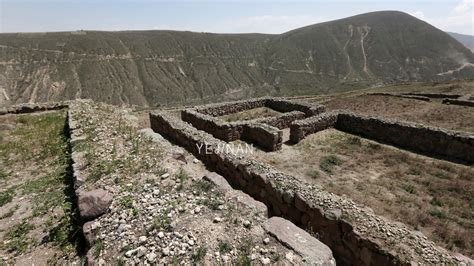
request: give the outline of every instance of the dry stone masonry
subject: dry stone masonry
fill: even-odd
[[[224,142],[207,133],[199,130],[167,113],[158,111],[150,113],[150,120],[152,129],[191,152],[208,166],[226,178],[232,186],[245,192],[268,206],[270,215],[284,217],[303,228],[315,233],[324,244],[330,247],[339,263],[348,264],[379,265],[395,265],[415,263],[422,264],[463,264],[461,260],[451,255],[445,250],[437,246],[422,235],[412,231],[403,225],[388,221],[348,199],[332,194],[317,186],[309,184],[293,176],[282,173],[263,163],[225,152],[217,152],[218,147]],[[201,153],[198,146],[206,145],[209,150],[205,153]]]
[[[345,132],[358,135],[378,141],[383,142],[422,153],[441,157],[456,161],[463,161],[469,163],[474,163],[474,135],[464,132],[452,131],[439,128],[431,127],[415,123],[365,116],[349,112],[339,111],[334,111],[294,122],[290,127],[290,140],[295,143],[299,142],[307,135],[332,127]]]
[[[186,109],[182,111],[181,116],[184,121],[191,123],[194,127],[207,132],[218,138],[227,142],[241,139],[255,144],[266,150],[273,151],[280,149],[282,142],[282,133],[281,129],[289,127],[292,122],[299,119],[316,115],[325,111],[324,106],[319,105],[315,106],[309,104],[297,102],[276,98],[260,98],[249,100],[215,104],[201,106],[191,109]],[[248,121],[226,122],[217,117],[220,116],[249,110],[259,107],[267,107],[283,113],[275,117],[255,119]]]
[[[56,103],[43,103],[25,104],[15,105],[8,107],[0,107],[0,115],[11,114],[20,114],[37,112],[42,111],[57,110],[64,109],[68,107],[69,102],[58,102]]]

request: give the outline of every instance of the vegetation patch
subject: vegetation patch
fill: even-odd
[[[320,163],[320,169],[329,174],[333,174],[333,170],[335,166],[338,166],[342,164],[343,162],[344,161],[337,156],[335,155],[329,155],[321,158]]]
[[[32,209],[31,215],[9,229],[4,237],[7,243],[3,248],[11,252],[22,253],[38,245],[49,243],[59,248],[63,253],[60,257],[66,257],[74,254],[81,242],[78,226],[76,208],[74,204],[74,195],[70,156],[69,133],[66,124],[66,111],[55,111],[35,114],[12,116],[9,122],[17,125],[14,130],[7,132],[0,144],[0,168],[7,169],[2,171],[8,178],[0,178],[8,188],[1,193],[0,203],[15,202],[14,206],[0,218],[2,219],[10,217],[14,219],[19,206],[15,194],[28,201]],[[28,232],[37,227],[42,232],[46,233],[41,242],[39,242],[28,236]],[[15,185],[8,185],[11,181],[15,181]],[[38,219],[31,219],[38,216]]]

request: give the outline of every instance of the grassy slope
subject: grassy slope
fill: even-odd
[[[1,221],[8,228],[1,228],[6,231],[0,233],[0,255],[13,255],[20,260],[23,254],[37,257],[39,263],[54,262],[58,259],[72,254],[76,247],[77,235],[77,229],[75,225],[75,210],[72,203],[73,201],[72,178],[69,171],[69,157],[68,138],[65,129],[66,116],[64,111],[34,115],[5,116],[0,118],[2,123],[15,125],[17,127],[11,131],[0,132],[0,184],[0,205]],[[41,250],[46,248],[51,250],[48,254],[42,254]]]

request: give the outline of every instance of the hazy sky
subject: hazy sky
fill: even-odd
[[[224,0],[205,1],[189,0],[168,1],[152,0],[0,0],[0,32],[9,32],[68,31],[81,29],[90,30],[130,30],[163,29],[235,33],[246,32],[279,33],[303,26],[316,23],[345,17],[366,12],[381,10],[397,10],[409,13],[434,25],[443,30],[474,35],[474,13],[473,6],[474,0],[416,0],[386,1],[382,0],[374,1],[343,1],[339,0],[327,1],[297,1],[283,0],[277,1],[255,0],[228,1]]]

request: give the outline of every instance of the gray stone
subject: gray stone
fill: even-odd
[[[268,214],[268,210],[265,204],[259,201],[257,201],[247,194],[239,190],[231,190],[233,191],[229,191],[225,194],[225,198],[229,201],[232,201],[237,203],[237,205],[248,208],[262,215],[263,216],[267,216]]]
[[[264,222],[264,228],[268,233],[272,235],[285,245],[289,247],[301,255],[309,264],[326,265],[335,265],[335,260],[330,249],[325,245],[305,231],[301,229],[289,221],[279,217],[273,217]]]
[[[91,247],[94,245],[96,238],[93,228],[94,221],[88,221],[90,222],[86,222],[83,226],[83,234],[86,241],[86,245],[89,247]]]
[[[228,191],[234,190],[233,189],[230,185],[225,178],[218,174],[214,172],[212,172],[203,177],[203,179],[208,181],[214,184],[218,191],[225,193]]]
[[[112,202],[112,197],[107,191],[100,189],[85,192],[81,191],[78,196],[78,206],[80,215],[83,220],[92,220],[107,212],[109,207]]]

